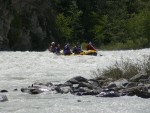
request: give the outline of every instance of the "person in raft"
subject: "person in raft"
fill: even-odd
[[[75,54],[80,54],[82,52],[81,47],[78,42],[74,47],[72,52]]]
[[[92,44],[93,43],[89,42],[86,48],[88,49],[86,50],[95,50],[96,52],[96,50]]]
[[[49,48],[49,51],[55,53],[56,51],[56,47],[55,42],[51,42],[51,44]]]
[[[68,55],[72,54],[70,49],[70,45],[71,44],[67,43],[64,48],[64,52],[63,50],[64,54],[64,55]]]
[[[56,44],[55,42],[52,42],[50,48],[49,46],[49,51],[57,54],[58,53],[59,55],[60,51],[60,44]]]
[[[56,48],[55,46],[56,52],[56,54],[60,54],[60,49],[61,51],[60,46],[60,44],[57,44]]]

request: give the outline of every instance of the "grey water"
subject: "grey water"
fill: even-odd
[[[143,49],[141,50],[115,51],[98,51],[98,56],[58,56],[48,52],[49,51],[41,52],[18,52],[20,51],[14,52],[0,52],[0,90],[5,89],[9,91],[6,94],[8,98],[8,101],[0,103],[0,113],[150,113],[150,107],[149,99],[144,99],[136,96],[130,97],[127,96],[115,98],[104,98],[92,96],[77,96],[70,94],[64,94],[44,93],[36,95],[32,95],[20,92],[21,87],[26,87],[36,82],[46,82],[59,83],[63,83],[69,79],[76,76],[82,76],[86,78],[90,78],[95,77],[92,75],[92,71],[96,71],[98,69],[103,69],[114,64],[117,60],[118,62],[124,59],[129,59],[133,61],[143,61],[146,56],[150,56],[150,49]],[[14,89],[19,89],[15,92]]]

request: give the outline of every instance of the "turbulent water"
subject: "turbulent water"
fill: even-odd
[[[82,76],[86,78],[93,78],[92,72],[98,69],[102,70],[103,69],[114,64],[117,61],[122,61],[122,59],[128,59],[132,61],[142,61],[148,56],[150,56],[150,49],[143,49],[141,50],[115,51],[99,51],[97,56],[58,56],[48,52],[49,51],[41,52],[0,52],[0,90],[5,89],[9,91],[8,93],[4,93],[7,95],[9,101],[0,103],[0,113],[150,113],[150,107],[149,99],[143,99],[135,96],[133,97],[127,97],[127,96],[115,98],[104,98],[92,96],[76,96],[69,94],[54,94],[50,93],[35,95],[26,94],[21,92],[20,88],[29,86],[33,83],[38,82],[46,82],[59,83],[63,83],[69,79],[76,76]],[[12,91],[17,88],[19,91]]]

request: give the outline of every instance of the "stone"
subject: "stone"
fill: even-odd
[[[67,81],[68,82],[72,83],[73,84],[77,84],[81,82],[87,82],[89,81],[85,78],[80,76],[75,76],[77,77],[74,77]]]
[[[149,75],[143,72],[139,73],[131,78],[130,77],[130,81],[135,82],[139,82],[140,79],[148,79],[149,77]]]
[[[4,102],[9,100],[8,99],[6,95],[2,94],[0,94],[0,102]]]
[[[120,94],[118,92],[112,91],[108,91],[110,92],[102,92],[99,94],[95,96],[97,97],[120,97]]]
[[[124,87],[127,88],[136,87],[138,84],[135,82],[130,82]]]
[[[5,93],[9,91],[6,90],[0,90],[1,93]]]

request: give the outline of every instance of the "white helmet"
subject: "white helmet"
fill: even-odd
[[[51,45],[54,45],[55,43],[56,42],[51,42]]]

